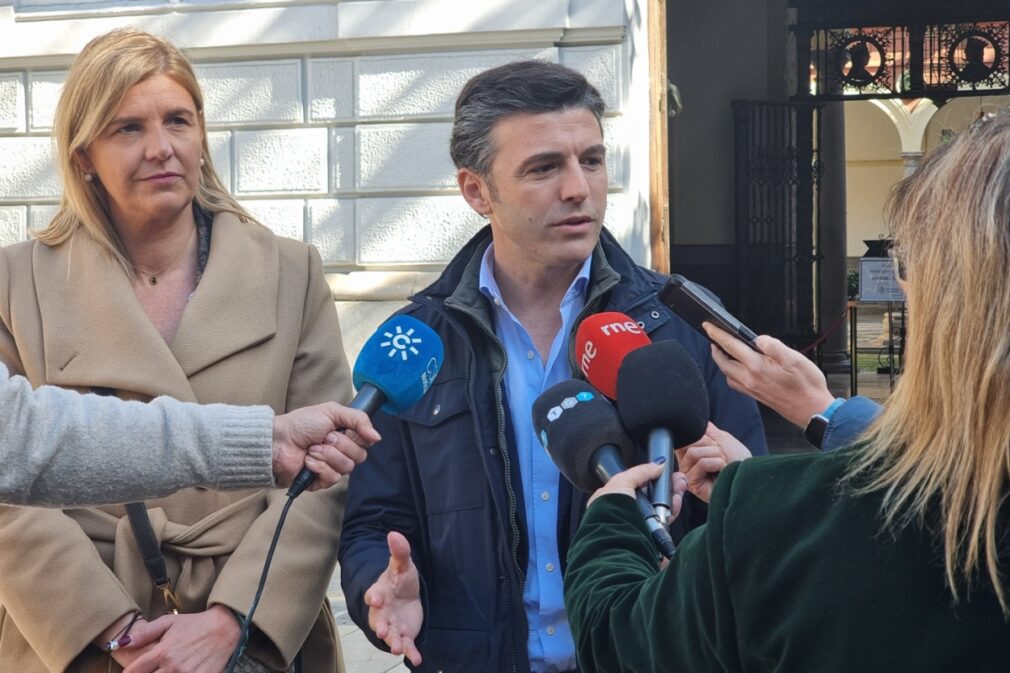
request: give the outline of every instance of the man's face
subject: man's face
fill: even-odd
[[[489,181],[473,178],[479,186],[480,198],[475,202],[470,195],[461,170],[460,182],[464,195],[475,209],[489,216],[495,243],[495,264],[508,266],[517,274],[522,268],[561,269],[580,264],[591,255],[598,240],[605,213],[608,182],[602,133],[595,115],[585,107],[558,112],[512,115],[496,123],[490,135],[497,151],[491,167]]]

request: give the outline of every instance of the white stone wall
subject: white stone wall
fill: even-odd
[[[120,25],[133,25],[165,36],[187,49],[194,62],[206,97],[206,115],[215,167],[237,198],[275,232],[317,245],[332,277],[337,298],[360,300],[380,295],[396,303],[382,291],[392,272],[415,272],[426,278],[438,270],[482,223],[458,195],[448,145],[454,99],[465,81],[481,70],[517,59],[537,58],[560,62],[581,70],[601,89],[610,109],[605,124],[611,185],[608,224],[641,262],[648,262],[648,125],[641,69],[647,58],[640,35],[645,2],[610,0],[341,0],[322,5],[296,4],[221,10],[207,0],[174,2],[168,14],[158,2],[124,16],[85,4],[8,0],[9,9],[0,8],[0,245],[22,239],[52,216],[60,195],[49,132],[62,81],[73,54],[93,36]]]

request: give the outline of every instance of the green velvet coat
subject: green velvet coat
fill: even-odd
[[[881,531],[880,496],[845,496],[837,485],[853,453],[847,452],[754,459],[731,466],[720,475],[711,500],[708,523],[685,537],[668,569],[658,573],[654,548],[631,498],[616,494],[600,498],[589,508],[568,557],[565,597],[582,672],[702,673],[712,671],[797,673],[1010,672],[1010,631],[990,586],[981,582],[956,606],[944,581],[941,542],[917,526],[893,533]]]

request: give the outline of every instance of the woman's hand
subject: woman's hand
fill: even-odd
[[[233,613],[225,606],[216,605],[201,613],[181,615],[167,615],[151,622],[152,629],[163,630],[159,640],[127,667],[124,673],[214,673],[222,673],[238,641],[240,633],[239,623]]]
[[[118,639],[121,648],[108,655],[121,666],[125,668],[139,657],[151,649],[149,645],[153,640],[148,634],[150,624],[142,618],[137,618],[134,622],[134,615],[130,613],[125,615],[111,625],[92,642],[104,650],[106,644],[124,631],[131,621],[133,622],[128,634]],[[143,639],[138,639],[138,634],[144,634]]]
[[[731,434],[721,430],[709,421],[705,435],[694,444],[676,450],[679,470],[686,476],[688,490],[703,501],[708,502],[718,474],[730,463],[750,458],[752,453]]]
[[[712,346],[712,357],[725,376],[731,388],[748,395],[769,407],[800,428],[804,428],[812,416],[825,410],[834,399],[827,387],[824,375],[816,365],[800,353],[788,347],[777,339],[766,335],[758,336],[756,343],[764,354],[757,353],[736,337],[708,323],[702,323],[708,335],[718,346]]]
[[[635,498],[635,491],[662,475],[663,466],[650,462],[638,465],[615,475],[605,484],[594,492],[587,503],[587,507],[600,497],[607,494],[618,493],[625,495],[631,498]],[[677,481],[673,478],[672,483]],[[676,490],[676,483],[673,488]]]

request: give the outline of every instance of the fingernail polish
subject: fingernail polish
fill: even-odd
[[[122,647],[128,646],[132,642],[132,638],[130,635],[126,635],[121,638],[118,641],[119,646]]]
[[[658,465],[662,465],[666,463],[668,459],[664,456],[660,456],[656,458],[652,461],[652,462]]]

